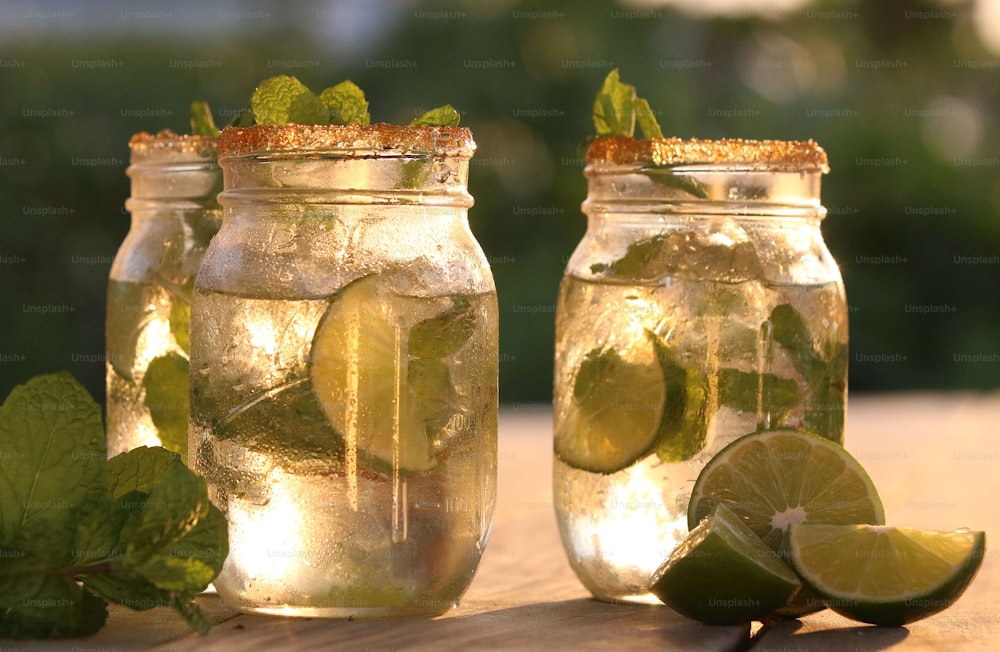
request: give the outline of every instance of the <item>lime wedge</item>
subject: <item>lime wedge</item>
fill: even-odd
[[[980,568],[985,551],[985,532],[965,530],[935,531],[896,527],[861,525],[821,525],[804,523],[792,525],[789,530],[790,562],[805,582],[818,593],[829,608],[849,618],[876,625],[899,626],[934,614],[950,606],[966,589]]]
[[[652,577],[650,591],[680,614],[707,624],[728,625],[763,619],[785,604],[797,592],[801,585],[797,577],[778,555],[743,523],[741,519],[723,504],[719,504],[674,550]]]
[[[421,398],[408,380],[405,330],[394,324],[389,313],[389,297],[383,296],[377,276],[367,276],[349,285],[334,298],[318,326],[312,345],[310,377],[319,404],[334,429],[343,437],[348,448],[355,447],[362,455],[408,472],[425,472],[436,465],[421,408]]]
[[[598,347],[583,355],[574,377],[572,395],[556,403],[555,453],[566,463],[576,468],[599,473],[613,473],[629,466],[650,452],[658,437],[667,397],[667,387],[658,357],[653,334],[647,331],[627,348]]]
[[[749,434],[732,442],[710,460],[697,478],[688,509],[688,526],[693,529],[718,503],[723,503],[744,519],[751,529],[776,551],[780,549],[789,524],[803,522],[829,524],[884,524],[884,509],[873,483],[859,463],[839,444],[806,432],[789,430],[774,430]]]

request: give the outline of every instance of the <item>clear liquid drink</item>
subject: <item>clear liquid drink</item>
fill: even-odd
[[[206,256],[196,284],[192,306],[191,446],[196,469],[208,479],[210,495],[229,520],[230,554],[215,587],[224,599],[245,611],[301,616],[366,617],[439,615],[455,605],[471,581],[489,535],[495,502],[498,350],[496,293],[485,257],[468,229],[466,175],[474,145],[466,129],[373,126],[315,127],[288,125],[225,130],[220,138],[221,163],[226,175],[225,223]]]
[[[130,140],[131,164],[127,171],[133,188],[125,206],[132,215],[131,227],[113,262],[108,285],[106,324],[107,438],[109,457],[142,446],[163,446],[186,457],[188,408],[188,333],[190,296],[194,278],[210,240],[219,228],[222,213],[215,196],[221,189],[222,176],[216,161],[216,139],[164,131],[154,135],[139,133]]]
[[[840,274],[820,235],[819,177],[826,169],[825,154],[813,143],[652,140],[610,138],[596,140],[588,153],[588,230],[569,263],[559,294],[556,337],[554,502],[561,536],[570,564],[584,585],[599,599],[656,602],[646,589],[653,573],[687,532],[687,505],[698,471],[715,453],[742,434],[775,427],[806,429],[837,441],[842,441],[847,373],[847,311]]]

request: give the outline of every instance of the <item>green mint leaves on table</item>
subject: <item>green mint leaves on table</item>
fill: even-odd
[[[249,107],[240,112],[234,119],[230,126],[243,127],[259,124],[283,125],[289,123],[309,125],[323,125],[370,124],[369,105],[362,90],[354,82],[348,80],[327,88],[317,95],[293,75],[279,75],[263,80],[252,95]],[[450,104],[429,111],[412,122],[410,126],[458,126],[460,115]]]
[[[617,67],[608,74],[595,100],[593,111],[593,119],[598,137],[612,136],[633,137],[637,121],[645,138],[663,138],[662,131],[647,101],[637,97],[635,86],[620,81]]]
[[[175,608],[194,630],[205,633],[211,623],[191,600],[218,575],[228,551],[227,524],[222,514],[209,502],[205,482],[180,462],[179,456],[162,448],[139,448],[107,461],[100,407],[69,373],[38,376],[14,389],[0,408],[0,630],[0,638],[77,637],[92,635],[106,623],[108,601],[140,611],[163,605]]]

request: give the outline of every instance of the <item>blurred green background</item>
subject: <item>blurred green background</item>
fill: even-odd
[[[666,133],[683,137],[816,138],[827,150],[833,171],[824,179],[825,237],[843,272],[851,311],[851,391],[998,387],[1000,382],[1000,10],[998,2],[767,2],[743,0],[655,3],[483,0],[438,3],[390,2],[213,3],[5,2],[0,15],[0,394],[37,373],[67,368],[104,400],[103,318],[107,275],[116,250],[128,228],[127,140],[138,130],[187,129],[187,106],[192,99],[208,99],[219,123],[230,121],[262,78],[292,73],[316,90],[350,77],[366,91],[375,121],[406,122],[427,108],[451,102],[480,145],[471,172],[472,228],[492,263],[501,304],[501,400],[527,409],[550,400],[555,298],[563,267],[586,226],[578,207],[586,193],[581,164],[594,95],[612,66],[650,100]]]

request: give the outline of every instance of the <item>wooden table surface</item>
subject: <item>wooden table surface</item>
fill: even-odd
[[[945,612],[902,628],[883,628],[861,625],[827,611],[771,628],[710,627],[685,619],[665,607],[606,604],[591,600],[565,561],[554,520],[551,492],[551,414],[546,405],[511,406],[501,411],[497,513],[491,540],[474,582],[458,608],[434,620],[337,621],[318,619],[287,619],[236,614],[213,595],[197,599],[217,623],[206,637],[191,633],[172,612],[162,609],[139,613],[114,607],[108,625],[96,636],[80,641],[0,641],[0,651],[55,649],[79,652],[122,652],[133,649],[182,650],[432,650],[471,649],[548,650],[604,649],[709,650],[1000,650],[1000,507],[1000,393],[852,395],[845,446],[864,464],[881,492],[889,523],[936,529],[967,527],[987,530],[988,552],[978,577],[960,600]]]

